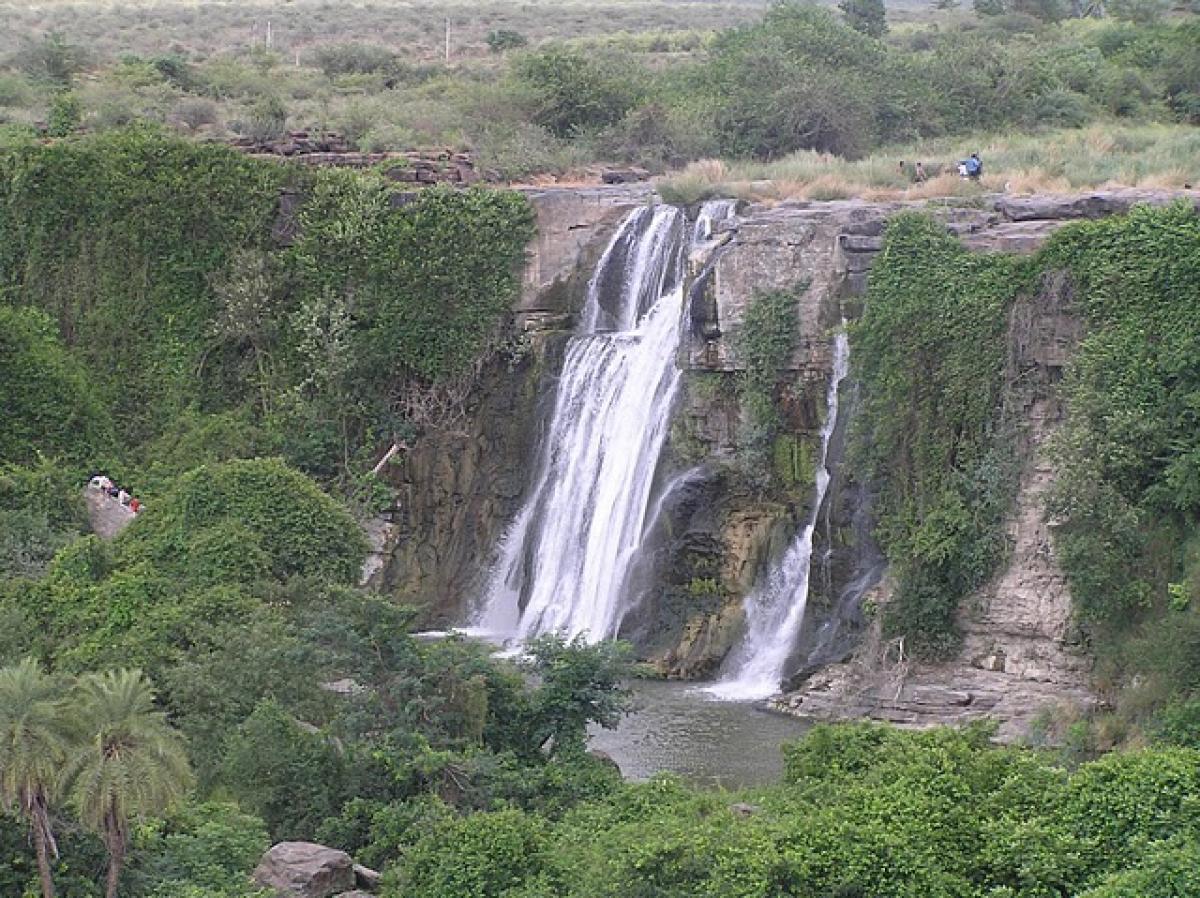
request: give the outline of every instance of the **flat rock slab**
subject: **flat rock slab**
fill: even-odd
[[[1190,199],[1194,205],[1200,205],[1200,196],[1194,192],[1157,190],[1124,189],[1068,195],[1005,196],[994,203],[995,210],[1010,221],[1095,219],[1128,212],[1135,204],[1146,204],[1161,206],[1182,199]]]
[[[264,855],[254,873],[254,881],[260,886],[274,890],[280,898],[327,898],[353,891],[357,885],[353,861],[349,855],[339,850],[308,842],[281,842],[271,847]]]

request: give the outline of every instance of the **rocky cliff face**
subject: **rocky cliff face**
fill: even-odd
[[[1072,314],[1070,285],[1062,276],[1050,276],[1037,296],[1017,302],[1010,320],[1009,413],[1020,430],[1023,465],[1015,506],[1007,528],[1011,554],[989,584],[961,604],[958,621],[965,638],[957,658],[946,664],[913,664],[906,658],[902,643],[883,644],[876,624],[850,660],[818,670],[776,706],[793,713],[829,719],[869,717],[907,725],[962,723],[985,717],[998,720],[1000,739],[1013,740],[1026,734],[1038,714],[1064,706],[1074,709],[1089,708],[1098,702],[1089,685],[1090,660],[1075,643],[1070,592],[1057,560],[1044,501],[1055,474],[1045,455],[1045,446],[1064,416],[1056,391],[1063,367],[1082,330]],[[889,601],[889,587],[885,582],[871,599],[877,607]]]
[[[398,496],[394,507],[372,534],[378,550],[365,572],[371,585],[424,609],[424,622],[432,627],[460,623],[476,596],[501,536],[517,511],[530,475],[539,432],[562,360],[562,350],[574,324],[590,269],[618,221],[632,208],[646,201],[647,187],[634,185],[605,189],[548,189],[529,192],[537,215],[538,235],[527,253],[522,292],[511,324],[512,346],[484,369],[455,423],[425,435],[411,448],[399,452],[387,475]]]
[[[637,634],[665,675],[689,677],[713,674],[740,633],[742,599],[806,518],[812,491],[803,477],[790,489],[756,489],[737,474],[739,412],[731,385],[741,366],[735,340],[751,297],[763,291],[800,288],[797,346],[779,400],[787,415],[786,438],[802,457],[812,458],[831,366],[832,335],[843,319],[855,319],[888,217],[912,208],[935,215],[974,252],[1033,252],[1056,229],[1071,220],[1122,213],[1137,203],[1167,204],[1179,194],[1148,191],[1113,191],[1079,196],[989,197],[964,206],[936,203],[801,202],[742,209],[712,267],[697,276],[690,308],[692,328],[681,361],[687,372],[685,397],[671,445],[675,469],[704,460],[704,466],[667,519],[672,538],[644,619],[655,622]],[[972,602],[962,624],[967,635],[962,666],[972,680],[945,670],[929,671],[929,683],[954,684],[942,704],[970,695],[971,714],[989,712],[1020,725],[1052,695],[1074,704],[1089,703],[1084,662],[1066,648],[1070,617],[1070,596],[1052,555],[1040,501],[1053,476],[1037,453],[1060,416],[1052,386],[1069,354],[1075,330],[1063,297],[1054,291],[1021,308],[1013,326],[1013,365],[1025,371],[1024,383],[1039,386],[1017,413],[1026,428],[1030,466],[1022,481],[1019,514],[1012,524],[1013,555],[1007,572]],[[846,657],[868,632],[861,610],[863,594],[878,586],[885,566],[871,536],[870,492],[839,465],[846,423],[853,415],[853,378],[843,388],[846,408],[831,446],[833,481],[815,534],[808,611],[792,665],[797,680]],[[826,689],[814,682],[787,707],[824,715],[876,713],[848,695],[865,684],[845,684],[835,700],[823,704],[813,695]],[[881,716],[913,722],[962,716],[944,709],[925,711],[879,710]],[[1024,692],[1011,689],[1013,677],[1020,680]]]
[[[1138,202],[1167,203],[1173,194],[1121,190],[1073,197],[983,198],[970,205],[839,202],[750,206],[724,228],[716,254],[693,269],[688,303],[689,331],[678,358],[686,379],[658,482],[665,497],[642,558],[640,602],[625,632],[665,675],[698,678],[713,674],[740,634],[743,598],[768,566],[779,558],[810,510],[813,447],[821,426],[836,327],[856,317],[888,217],[912,207],[935,214],[975,252],[1031,252],[1068,220],[1118,213]],[[1054,385],[1077,335],[1066,286],[1058,283],[1018,309],[1011,328],[1012,363],[1030,386],[1016,411],[1025,424],[1027,450],[1007,567],[963,609],[964,649],[950,665],[918,668],[879,641],[861,608],[888,599],[881,557],[871,538],[870,492],[838,464],[854,402],[852,377],[843,384],[843,414],[830,446],[834,477],[815,532],[809,610],[793,664],[799,690],[778,703],[781,709],[822,717],[872,716],[916,725],[997,715],[1010,737],[1047,703],[1089,704],[1088,663],[1072,647],[1069,592],[1055,561],[1041,499],[1053,476],[1039,450],[1060,420]],[[458,621],[527,485],[542,412],[561,361],[560,352],[596,258],[624,212],[649,199],[644,187],[532,192],[540,235],[530,250],[523,294],[514,320],[529,349],[512,368],[499,364],[485,375],[460,432],[424,441],[405,457],[392,478],[401,495],[395,531],[377,582],[406,599],[423,601],[443,623]],[[785,473],[764,487],[740,461],[736,336],[752,296],[775,288],[798,291],[797,345],[776,399],[787,421],[771,461]]]

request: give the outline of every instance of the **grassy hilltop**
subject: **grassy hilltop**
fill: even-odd
[[[567,175],[597,163],[638,164],[657,172],[712,158],[734,164],[733,180],[761,178],[811,182],[809,151],[857,161],[881,151],[885,157],[952,161],[998,135],[1029,134],[1067,158],[1092,154],[1088,144],[1045,135],[1058,128],[1194,124],[1200,120],[1200,28],[1186,4],[1172,8],[1169,0],[1115,0],[1106,18],[1075,18],[1068,0],[982,0],[974,9],[886,5],[886,18],[846,18],[834,8],[786,3],[663,0],[470,5],[294,2],[202,5],[166,0],[87,6],[62,2],[33,5],[0,0],[10,27],[0,41],[0,122],[10,141],[35,125],[54,134],[109,130],[142,121],[159,123],[192,138],[270,140],[295,129],[338,133],[364,152],[444,147],[475,152],[481,167],[508,179]],[[1197,175],[1185,138],[1183,148],[1163,158],[1082,176],[1026,159],[1010,165],[1003,147],[991,147],[995,174],[1020,184],[1138,183],[1154,176],[1176,187]],[[822,173],[845,177],[834,158],[817,157]],[[737,173],[738,165],[767,161],[781,166]],[[887,187],[876,174],[850,179],[868,187]],[[1138,135],[1132,138],[1143,150],[1159,140]],[[450,60],[444,59],[446,21],[450,22]]]

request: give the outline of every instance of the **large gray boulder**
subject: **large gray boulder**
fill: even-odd
[[[310,842],[281,842],[271,847],[264,855],[254,873],[254,881],[260,886],[274,890],[282,898],[326,898],[354,890],[356,886],[354,865],[350,856],[342,851]]]

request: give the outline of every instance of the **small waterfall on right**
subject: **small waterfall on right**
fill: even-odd
[[[849,343],[844,328],[835,337],[833,369],[827,392],[825,420],[820,433],[821,447],[815,478],[813,504],[807,521],[787,551],[779,566],[773,570],[754,588],[745,603],[746,628],[742,640],[725,661],[720,679],[705,690],[718,698],[730,700],[753,700],[767,698],[779,691],[787,662],[801,632],[807,605],[814,533],[831,478],[827,465],[829,444],[837,424],[840,386],[849,369]]]

